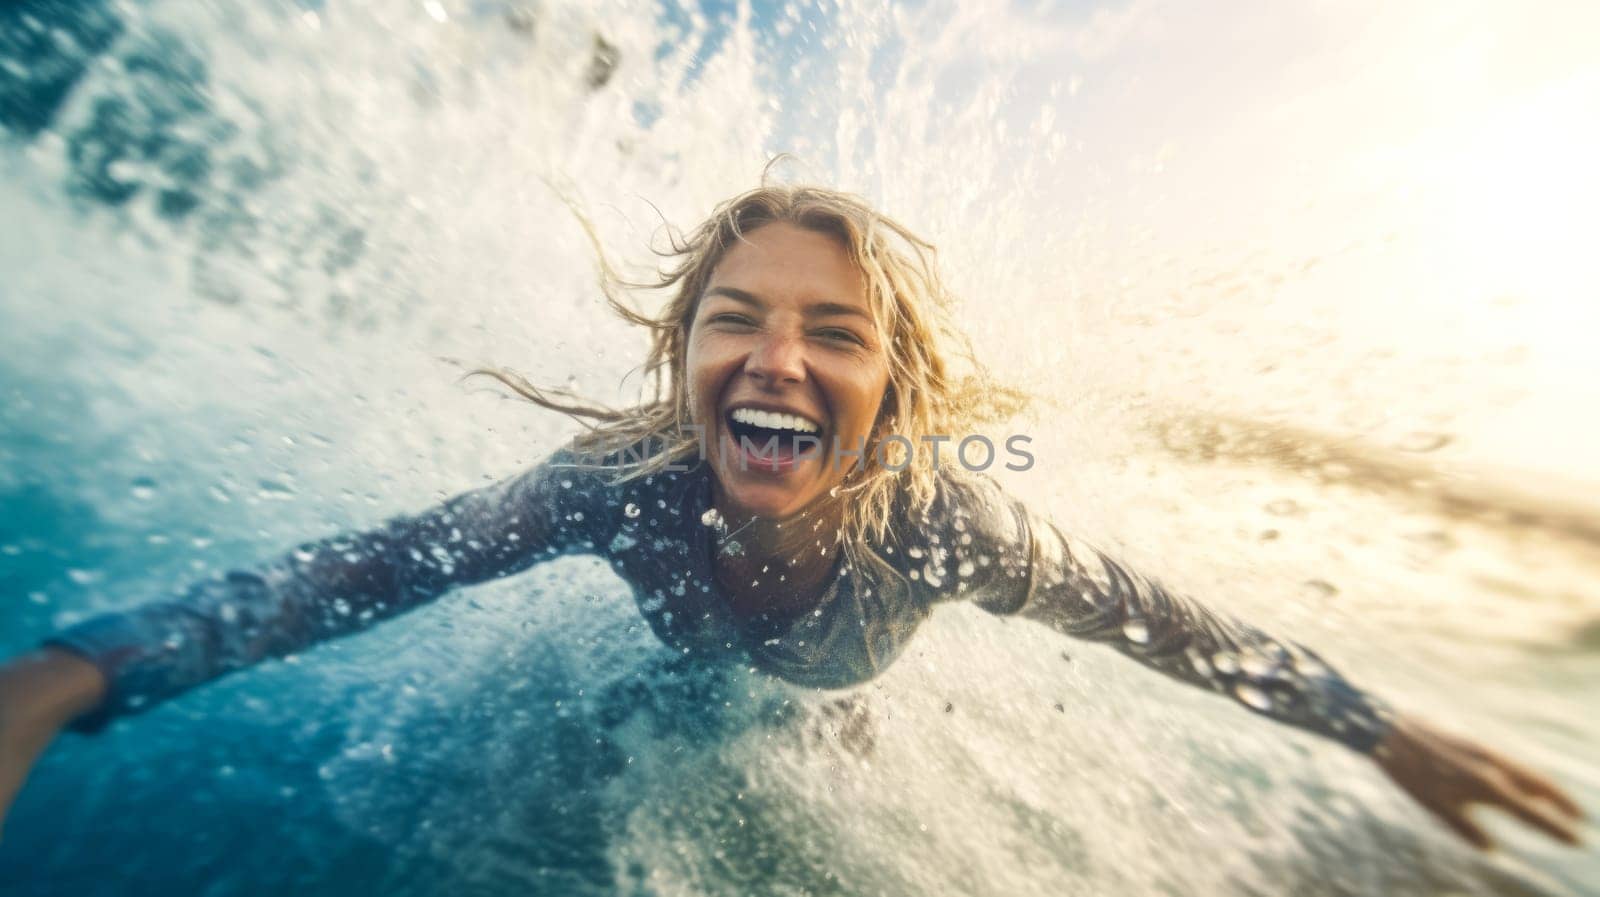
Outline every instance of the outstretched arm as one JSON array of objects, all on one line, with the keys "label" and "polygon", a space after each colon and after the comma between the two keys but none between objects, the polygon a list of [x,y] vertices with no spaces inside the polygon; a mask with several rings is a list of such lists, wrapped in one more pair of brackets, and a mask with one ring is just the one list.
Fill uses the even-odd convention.
[{"label": "outstretched arm", "polygon": [[1370,756],[1400,788],[1464,839],[1483,850],[1493,843],[1466,813],[1472,804],[1494,805],[1549,836],[1577,845],[1576,824],[1583,816],[1573,799],[1548,779],[1487,748],[1413,718],[1400,716],[1347,682],[1307,648],[1274,639],[1249,626],[1221,616],[1130,573],[1102,554],[1071,545],[1052,525],[1034,521],[1034,590],[1020,612],[1069,633],[1113,643],[1119,650],[1171,675],[1225,692],[1255,712],[1332,737]]},{"label": "outstretched arm", "polygon": [[1029,534],[1028,586],[1017,614],[1044,623],[1065,634],[1106,643],[1140,662],[1175,678],[1219,692],[1254,712],[1328,737],[1367,753],[1384,738],[1393,717],[1379,700],[1355,688],[1311,650],[1293,643],[1281,641],[1253,627],[1209,609],[1131,571],[1100,552],[1066,539],[1054,525],[1030,514],[1024,518]]},{"label": "outstretched arm", "polygon": [[588,496],[588,478],[563,466],[563,453],[518,476],[456,497],[423,513],[398,517],[370,531],[334,537],[300,547],[264,565],[195,584],[178,597],[96,617],[49,638],[46,646],[75,654],[93,664],[105,678],[105,698],[71,727],[93,732],[118,714],[133,713],[227,672],[351,632],[416,607],[457,586],[512,574],[560,551],[583,547],[591,524],[572,510]]},{"label": "outstretched arm", "polygon": [[897,555],[906,573],[948,598],[965,595],[990,612],[1036,620],[1063,634],[1102,642],[1162,673],[1222,693],[1251,711],[1328,736],[1362,752],[1370,751],[1388,730],[1389,713],[1380,702],[1353,687],[1309,649],[1273,638],[1134,573],[1102,553],[1063,535],[1055,526],[1012,497],[990,478],[950,475],[942,480],[934,502]]},{"label": "outstretched arm", "polygon": [[96,617],[51,637],[40,650],[0,665],[0,823],[36,758],[65,725],[85,733],[98,730],[116,716],[138,711],[227,672],[362,628],[415,607],[456,586],[508,575],[561,552],[587,550],[598,542],[601,516],[590,506],[604,497],[600,473],[572,468],[573,455],[564,451],[517,477],[461,495],[423,513],[398,517],[373,530],[309,543],[262,566],[196,584],[182,596]]},{"label": "outstretched arm", "polygon": [[1466,840],[1483,849],[1491,846],[1487,837],[1465,814],[1471,804],[1490,804],[1561,841],[1577,844],[1576,825],[1582,814],[1574,801],[1555,784],[1519,764],[1469,740],[1393,712],[1384,703],[1356,688],[1308,648],[1279,640],[1134,573],[1102,553],[1064,536],[1056,527],[1004,493],[992,479],[947,482],[928,521],[950,520],[948,530],[935,526],[930,555],[938,559],[935,573],[956,568],[955,591],[967,591],[988,611],[1032,618],[1068,635],[1103,642],[1165,674],[1224,694],[1256,713],[1330,737],[1371,757],[1398,786]]}]

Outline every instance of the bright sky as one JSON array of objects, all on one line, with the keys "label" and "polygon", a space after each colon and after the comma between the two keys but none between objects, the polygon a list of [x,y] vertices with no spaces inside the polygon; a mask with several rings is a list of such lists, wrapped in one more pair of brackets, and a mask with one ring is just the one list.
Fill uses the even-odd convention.
[{"label": "bright sky", "polygon": [[[933,231],[955,261],[956,279],[967,296],[1003,289],[1014,304],[988,336],[1008,349],[1034,335],[1046,342],[1017,357],[1049,361],[1063,329],[1114,335],[1124,323],[1141,372],[1126,385],[1199,405],[1218,404],[1392,443],[1433,428],[1456,437],[1440,457],[1600,484],[1600,363],[1593,340],[1600,331],[1600,225],[1600,3],[1253,2],[1220,6],[1160,0],[1109,4],[918,5],[889,16],[855,3],[828,17],[847,40],[835,51],[847,73],[855,52],[865,87],[808,81],[803,66],[788,86],[773,148],[798,149]],[[807,126],[830,118],[843,103],[842,122],[823,134]],[[800,53],[796,28],[778,42],[779,54]],[[1001,190],[1008,167],[1033,183]],[[784,16],[758,9],[758,31]],[[1019,329],[1018,312],[1051,324]],[[928,172],[943,168],[947,181],[929,183]]]}]

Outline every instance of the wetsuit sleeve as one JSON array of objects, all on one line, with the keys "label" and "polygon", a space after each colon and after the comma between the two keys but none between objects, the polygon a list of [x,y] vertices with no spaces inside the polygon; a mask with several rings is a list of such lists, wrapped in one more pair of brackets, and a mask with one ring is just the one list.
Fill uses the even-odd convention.
[{"label": "wetsuit sleeve", "polygon": [[1372,750],[1389,728],[1390,712],[1382,702],[1354,687],[1314,652],[1294,643],[1282,641],[1133,572],[1101,552],[1064,536],[1054,524],[1034,513],[985,477],[948,487],[940,498],[953,506],[943,516],[954,521],[937,548],[941,572],[987,611],[1032,619],[1070,636],[1101,642],[1171,677],[1224,694],[1253,712],[1329,737],[1363,753]]},{"label": "wetsuit sleeve", "polygon": [[567,453],[561,453],[516,477],[460,495],[421,513],[393,518],[377,528],[309,543],[254,569],[239,570],[196,584],[174,598],[92,618],[46,639],[45,645],[74,653],[96,664],[109,686],[102,706],[72,723],[74,731],[95,732],[117,716],[136,712],[232,670],[361,629],[429,602],[453,587],[513,574],[556,554],[593,548],[597,515],[584,513],[597,498],[596,475],[572,469]]}]

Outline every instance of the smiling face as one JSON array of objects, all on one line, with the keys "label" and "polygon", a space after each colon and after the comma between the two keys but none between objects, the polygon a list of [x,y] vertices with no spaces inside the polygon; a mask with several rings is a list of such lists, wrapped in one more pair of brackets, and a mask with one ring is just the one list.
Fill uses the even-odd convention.
[{"label": "smiling face", "polygon": [[[737,514],[781,519],[798,513],[842,481],[856,463],[849,455],[836,464],[832,447],[852,450],[871,443],[871,434],[889,381],[886,354],[869,308],[865,278],[837,238],[779,221],[759,227],[731,246],[715,266],[696,307],[687,344],[686,374],[693,421],[704,428],[707,448],[715,471],[718,505]],[[764,451],[776,436],[776,451]]]}]

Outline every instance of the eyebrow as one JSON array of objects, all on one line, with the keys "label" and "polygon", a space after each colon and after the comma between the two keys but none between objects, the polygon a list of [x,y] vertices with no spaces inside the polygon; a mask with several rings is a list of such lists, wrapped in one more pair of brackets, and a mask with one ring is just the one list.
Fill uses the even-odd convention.
[{"label": "eyebrow", "polygon": [[[871,317],[867,312],[855,306],[834,302],[822,302],[807,306],[804,313],[807,317],[852,316],[860,317],[870,321]],[[709,288],[704,295],[705,299],[717,294],[743,304],[763,308],[767,304],[753,293],[733,287],[723,286]]]}]

